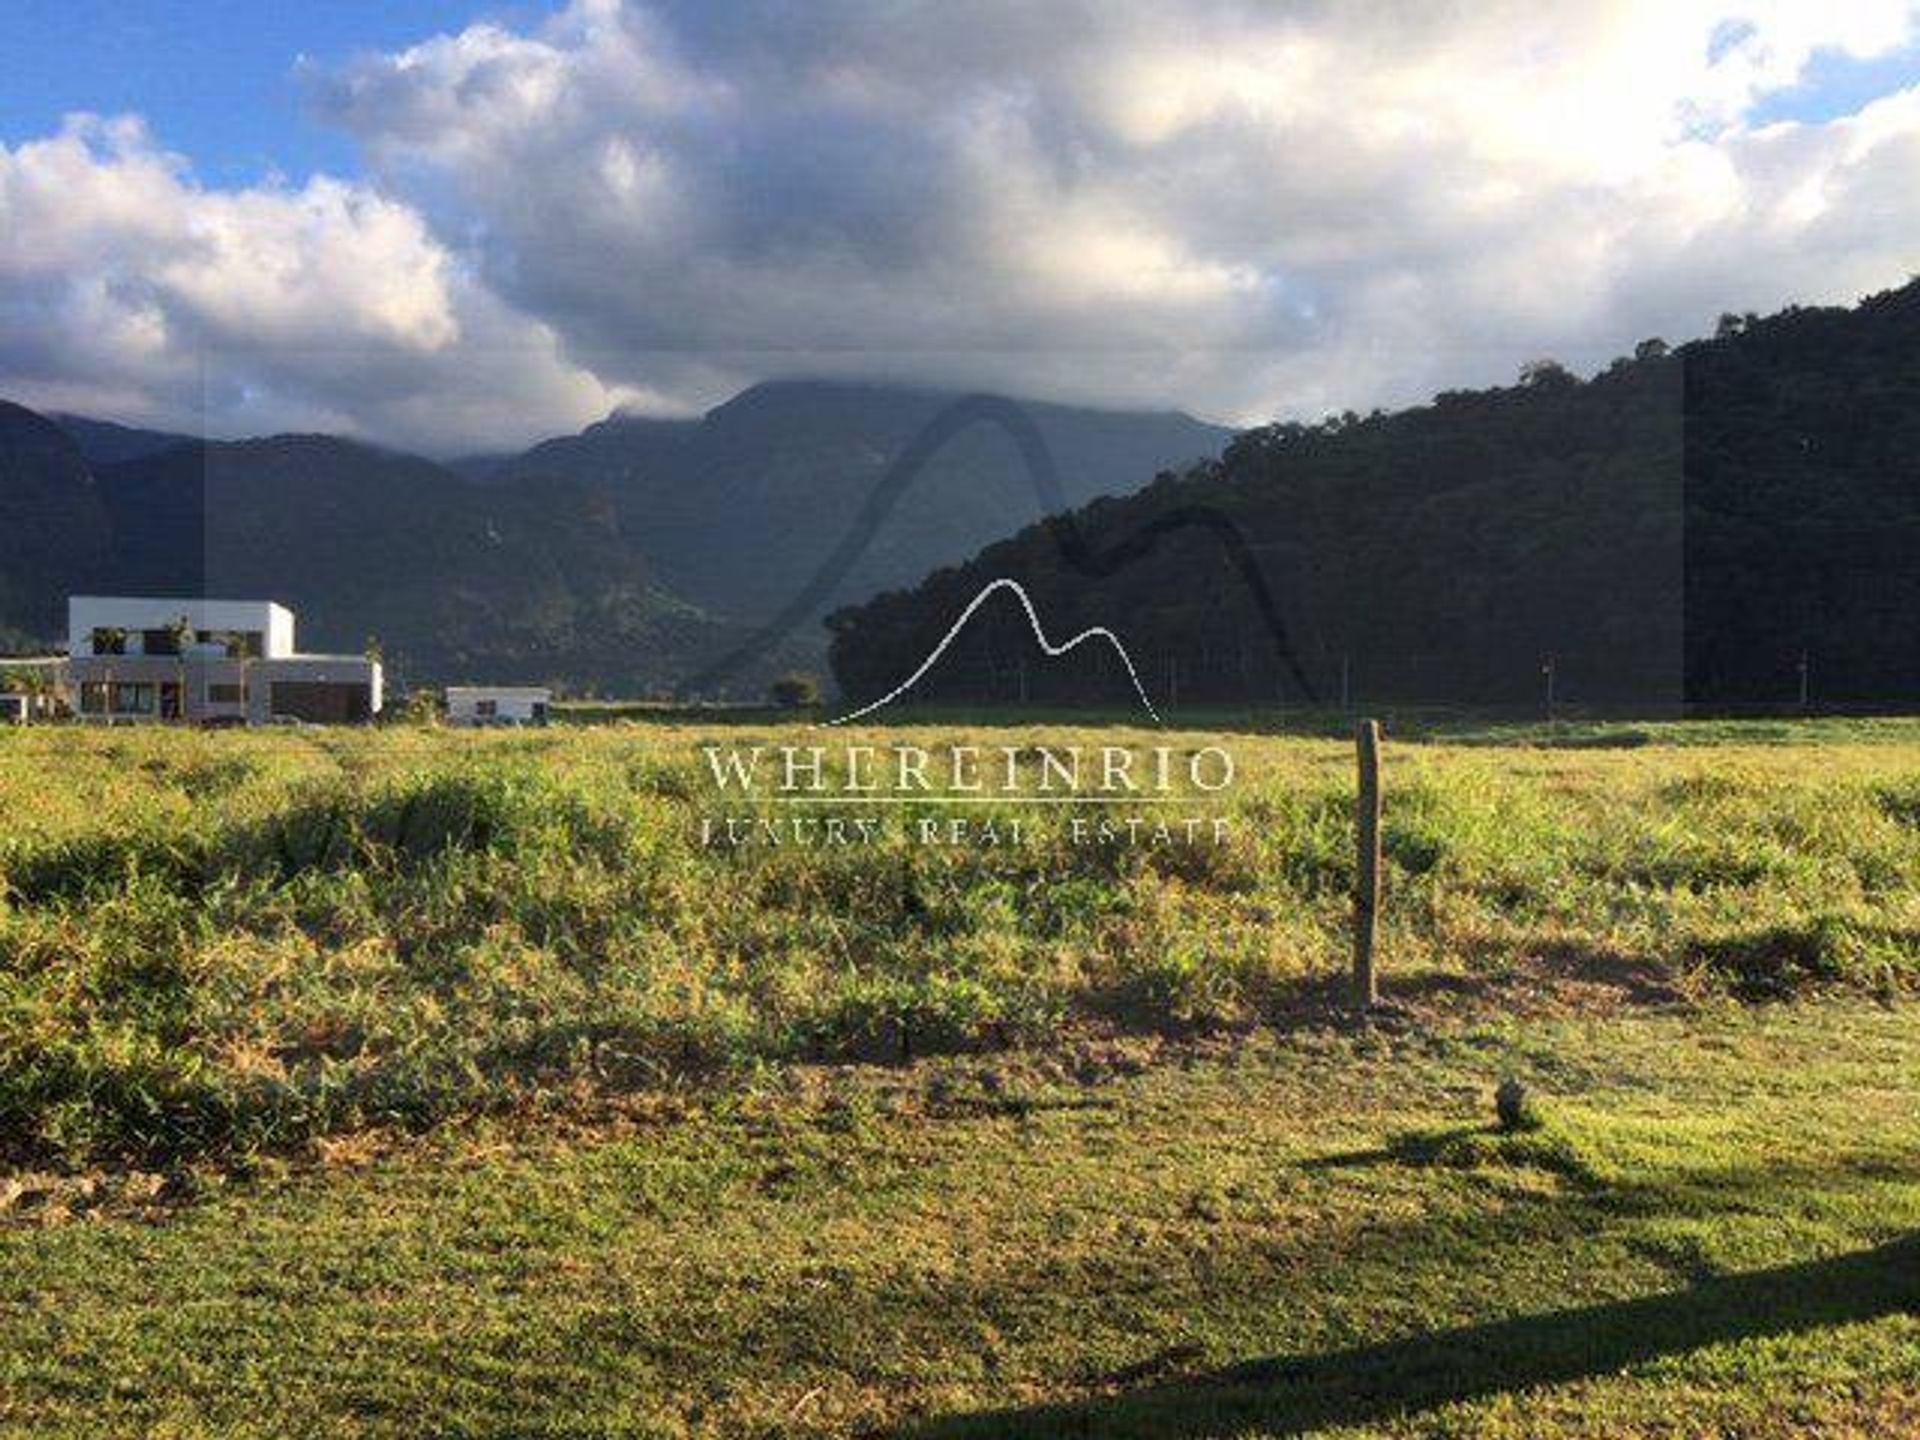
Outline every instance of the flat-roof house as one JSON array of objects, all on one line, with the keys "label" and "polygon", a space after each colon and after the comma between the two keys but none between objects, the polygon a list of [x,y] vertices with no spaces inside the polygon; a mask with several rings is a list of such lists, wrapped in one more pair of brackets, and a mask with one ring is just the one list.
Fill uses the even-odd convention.
[{"label": "flat-roof house", "polygon": [[300,653],[295,645],[295,616],[273,601],[77,596],[69,600],[67,680],[75,712],[84,720],[107,723],[154,721],[248,724],[293,720],[317,723],[367,722],[383,707],[382,665],[366,656]]},{"label": "flat-roof house", "polygon": [[449,686],[446,691],[448,724],[459,726],[521,725],[545,725],[548,720],[552,697],[550,689],[545,687]]}]

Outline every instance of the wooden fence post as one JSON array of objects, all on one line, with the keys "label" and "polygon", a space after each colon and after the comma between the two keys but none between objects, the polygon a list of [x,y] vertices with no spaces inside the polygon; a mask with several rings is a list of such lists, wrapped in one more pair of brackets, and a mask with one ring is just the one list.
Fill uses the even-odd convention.
[{"label": "wooden fence post", "polygon": [[1381,852],[1380,829],[1381,808],[1379,730],[1377,720],[1362,720],[1356,730],[1358,781],[1356,800],[1357,865],[1355,874],[1353,979],[1354,1003],[1363,1008],[1372,1008],[1378,1000],[1375,961],[1376,924],[1381,892]]}]

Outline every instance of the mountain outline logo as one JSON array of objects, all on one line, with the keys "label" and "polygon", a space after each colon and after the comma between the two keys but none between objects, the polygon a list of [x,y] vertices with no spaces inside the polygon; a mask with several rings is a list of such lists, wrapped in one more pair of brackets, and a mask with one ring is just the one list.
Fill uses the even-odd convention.
[{"label": "mountain outline logo", "polygon": [[862,718],[888,706],[911,690],[933,667],[964,630],[976,612],[995,594],[1009,592],[1017,599],[1042,652],[1051,659],[1066,654],[1088,640],[1105,640],[1119,657],[1142,707],[1157,725],[1165,725],[1145,689],[1130,655],[1120,638],[1106,626],[1091,626],[1057,645],[1048,638],[1031,597],[1017,580],[1004,576],[989,581],[965,607],[930,653],[906,678],[880,698],[823,723],[833,726],[843,725]]}]

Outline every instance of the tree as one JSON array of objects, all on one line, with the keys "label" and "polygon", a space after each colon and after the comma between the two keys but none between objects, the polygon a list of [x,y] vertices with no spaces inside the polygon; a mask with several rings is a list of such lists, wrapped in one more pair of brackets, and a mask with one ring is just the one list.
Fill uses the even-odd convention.
[{"label": "tree", "polygon": [[[92,632],[92,647],[94,655],[113,656],[125,655],[129,633],[124,627],[100,627]],[[109,718],[113,715],[115,687],[113,668],[109,665],[104,679],[95,692],[101,699],[101,713]],[[81,710],[85,711],[85,693],[89,687],[83,685],[80,696]]]},{"label": "tree", "polygon": [[443,700],[439,693],[430,689],[418,689],[409,693],[400,709],[400,714],[405,723],[418,726],[431,727],[441,724],[444,712]]},{"label": "tree", "polygon": [[1572,387],[1578,383],[1576,377],[1561,363],[1551,358],[1540,358],[1524,363],[1519,374],[1519,382],[1523,387],[1539,389]]},{"label": "tree", "polygon": [[1634,360],[1643,362],[1660,360],[1668,356],[1670,352],[1669,344],[1661,337],[1652,337],[1637,343],[1634,352]]},{"label": "tree", "polygon": [[249,664],[253,657],[251,648],[243,632],[237,631],[228,631],[218,638],[226,658],[236,661],[238,665],[238,691],[249,724],[252,710],[249,682]]},{"label": "tree", "polygon": [[187,699],[188,675],[186,661],[187,652],[193,642],[194,632],[188,616],[183,615],[165,626],[171,651],[176,660],[175,711],[171,716],[166,715],[164,704],[161,708],[163,718],[185,720],[188,712]]},{"label": "tree", "polygon": [[799,709],[817,705],[820,700],[820,685],[813,675],[802,672],[789,672],[773,682],[768,692],[773,703],[783,709]]},{"label": "tree", "polygon": [[58,684],[49,672],[36,668],[10,669],[0,676],[0,693],[12,693],[26,697],[29,715],[49,713],[54,710],[60,698]]}]

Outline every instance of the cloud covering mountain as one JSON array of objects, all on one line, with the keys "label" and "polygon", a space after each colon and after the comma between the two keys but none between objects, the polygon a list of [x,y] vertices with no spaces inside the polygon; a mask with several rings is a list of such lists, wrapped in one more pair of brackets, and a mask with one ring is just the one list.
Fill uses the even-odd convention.
[{"label": "cloud covering mountain", "polygon": [[227,432],[318,427],[442,451],[512,445],[622,407],[686,414],[766,375],[876,376],[1113,404],[1170,405],[1240,420],[1412,400],[1441,386],[1504,379],[1533,354],[1594,362],[1651,333],[1696,334],[1722,309],[1852,299],[1920,269],[1920,86],[1907,81],[1864,99],[1821,88],[1833,67],[1913,54],[1920,11],[1913,3],[1619,3],[1584,6],[1198,3],[918,4],[581,0],[529,29],[484,23],[303,75],[313,114],[358,142],[362,173],[222,188],[204,183],[135,118],[82,117],[0,153],[0,389],[44,406]]}]

